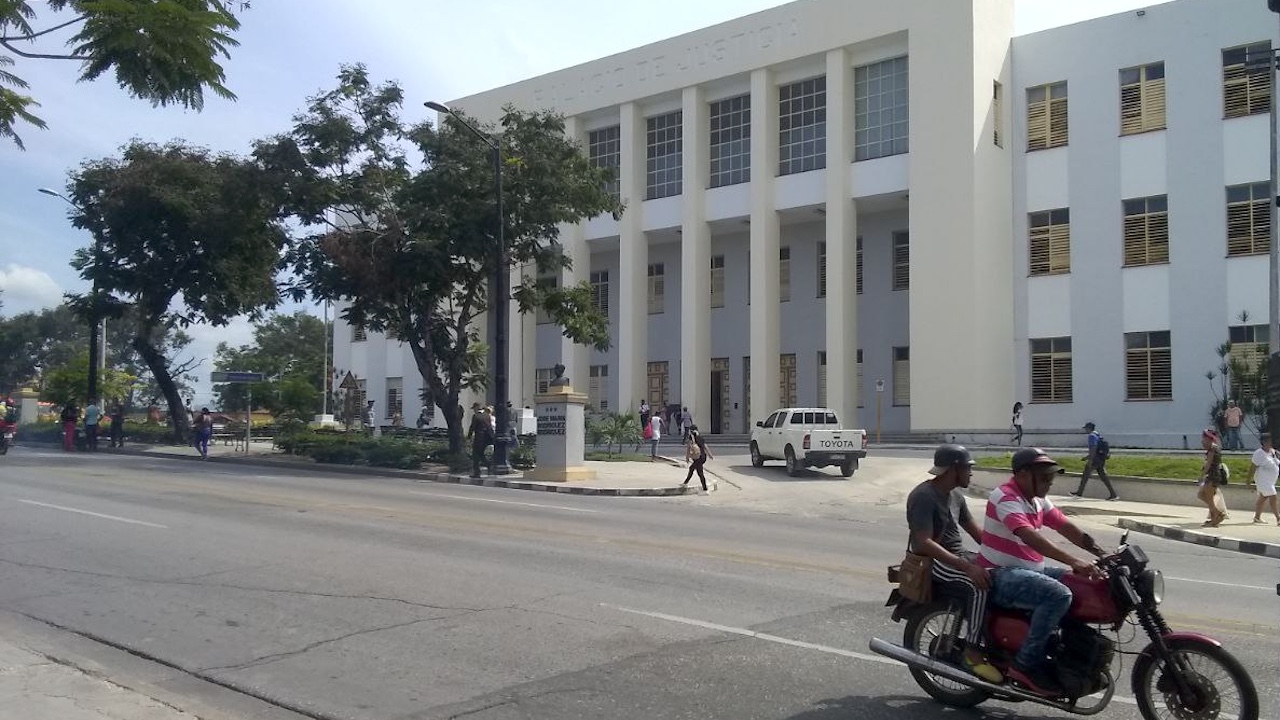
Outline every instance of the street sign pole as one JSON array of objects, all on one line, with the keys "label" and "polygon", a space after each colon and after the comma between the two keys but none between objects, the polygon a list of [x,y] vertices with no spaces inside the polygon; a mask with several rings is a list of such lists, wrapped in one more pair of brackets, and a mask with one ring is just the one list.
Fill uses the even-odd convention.
[{"label": "street sign pole", "polygon": [[245,454],[249,453],[251,438],[252,410],[252,384],[248,384],[246,388],[247,392],[246,421],[246,431]]},{"label": "street sign pole", "polygon": [[883,394],[885,387],[885,382],[881,379],[876,381],[876,442],[878,445],[881,441],[882,400]]}]

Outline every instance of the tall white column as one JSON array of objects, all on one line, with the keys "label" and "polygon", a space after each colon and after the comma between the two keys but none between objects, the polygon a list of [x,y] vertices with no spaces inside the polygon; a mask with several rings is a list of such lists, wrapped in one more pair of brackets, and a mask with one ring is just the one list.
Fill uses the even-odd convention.
[{"label": "tall white column", "polygon": [[772,73],[766,69],[753,71],[751,78],[751,163],[750,272],[750,410],[749,427],[777,408],[779,401],[780,354],[779,349],[779,220],[775,203],[775,188],[778,169],[778,92]]},{"label": "tall white column", "polygon": [[826,318],[827,404],[837,411],[845,427],[858,427],[857,408],[857,329],[856,256],[857,218],[856,207],[851,198],[850,169],[853,157],[854,105],[850,60],[844,48],[828,52],[826,60],[827,122],[826,218],[825,223],[827,274]]},{"label": "tall white column", "polygon": [[683,207],[681,257],[681,356],[680,373],[681,390],[678,401],[688,408],[696,423],[709,430],[711,426],[710,369],[710,303],[708,281],[710,274],[710,233],[706,218],[705,198],[709,175],[709,111],[705,91],[699,87],[684,88],[682,107],[683,158],[682,179]]},{"label": "tall white column", "polygon": [[643,230],[643,203],[646,193],[646,126],[641,107],[635,103],[624,103],[620,109],[620,193],[627,207],[619,223],[619,244],[620,266],[617,282],[618,291],[616,308],[611,309],[616,317],[618,355],[616,408],[623,413],[636,407],[645,394],[647,371],[648,319],[646,298],[648,249],[646,236]]},{"label": "tall white column", "polygon": [[[571,267],[562,270],[558,279],[561,288],[571,287],[589,279],[591,268],[590,250],[586,242],[584,224],[562,225],[560,235],[562,251],[572,263]],[[574,343],[561,333],[559,337],[560,351],[560,363],[566,367],[565,376],[569,378],[573,388],[585,393],[589,382],[589,365],[590,351],[587,346]],[[586,151],[587,134],[580,119],[573,117],[566,119],[566,135]]]}]

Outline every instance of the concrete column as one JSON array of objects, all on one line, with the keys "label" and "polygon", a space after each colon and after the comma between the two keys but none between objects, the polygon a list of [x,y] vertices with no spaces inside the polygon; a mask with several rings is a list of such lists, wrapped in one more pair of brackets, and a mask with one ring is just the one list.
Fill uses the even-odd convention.
[{"label": "concrete column", "polygon": [[[561,245],[564,255],[572,261],[571,267],[562,270],[558,280],[561,288],[568,288],[588,280],[591,269],[590,250],[585,240],[585,226],[581,223],[561,226]],[[589,382],[589,364],[590,352],[588,346],[577,344],[560,334],[558,341],[560,345],[559,359],[566,369],[565,376],[569,378],[573,387],[585,392]],[[580,118],[566,118],[566,135],[586,151],[587,134]]]},{"label": "concrete column", "polygon": [[619,223],[620,278],[610,280],[618,289],[615,306],[611,308],[615,321],[618,355],[616,408],[623,413],[636,407],[646,391],[648,330],[647,298],[647,238],[643,229],[643,204],[646,193],[646,123],[640,106],[632,101],[620,107],[620,194],[627,207]]},{"label": "concrete column", "polygon": [[779,401],[779,320],[780,316],[778,259],[780,230],[774,191],[778,169],[778,92],[772,73],[766,69],[753,71],[751,78],[751,135],[750,298],[750,346],[751,364],[750,389],[751,396],[749,426],[777,408]]},{"label": "concrete column", "polygon": [[858,398],[856,352],[858,347],[856,273],[857,212],[851,197],[851,167],[853,155],[854,107],[852,72],[848,55],[843,48],[829,51],[826,59],[827,115],[827,152],[825,229],[827,272],[826,319],[827,405],[837,411],[845,427],[859,427],[857,413]]},{"label": "concrete column", "polygon": [[708,280],[710,276],[710,233],[706,218],[705,196],[709,177],[709,109],[704,88],[690,87],[683,90],[683,168],[682,172],[683,204],[681,256],[682,279],[681,288],[681,331],[680,396],[671,400],[687,406],[695,422],[708,429],[711,425],[710,370],[710,309]]}]

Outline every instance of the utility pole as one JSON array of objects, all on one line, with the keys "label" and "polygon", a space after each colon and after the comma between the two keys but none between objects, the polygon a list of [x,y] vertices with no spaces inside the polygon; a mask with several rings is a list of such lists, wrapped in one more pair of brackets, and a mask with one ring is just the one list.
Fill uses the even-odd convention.
[{"label": "utility pole", "polygon": [[[1277,151],[1277,110],[1276,63],[1275,48],[1270,48],[1266,68],[1268,74],[1270,106],[1270,193],[1269,214],[1270,218],[1269,257],[1269,345],[1267,407],[1267,431],[1274,433],[1280,430],[1280,158]],[[1267,0],[1268,10],[1280,14],[1280,0]]]}]

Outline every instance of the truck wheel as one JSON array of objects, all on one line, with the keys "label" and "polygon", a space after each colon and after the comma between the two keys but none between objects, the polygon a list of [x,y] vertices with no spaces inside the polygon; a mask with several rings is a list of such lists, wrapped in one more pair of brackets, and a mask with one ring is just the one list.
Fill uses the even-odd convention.
[{"label": "truck wheel", "polygon": [[750,444],[750,452],[752,465],[756,468],[761,468],[764,464],[764,457],[760,454],[757,442],[753,441]]},{"label": "truck wheel", "polygon": [[787,474],[792,477],[798,476],[801,472],[802,468],[791,446],[789,444],[785,450],[785,457]]},{"label": "truck wheel", "polygon": [[846,460],[841,466],[841,473],[843,477],[847,478],[852,476],[858,467],[858,462],[855,458],[850,460]]}]

